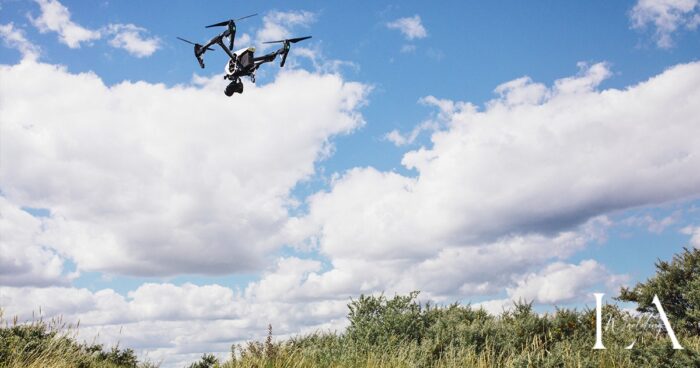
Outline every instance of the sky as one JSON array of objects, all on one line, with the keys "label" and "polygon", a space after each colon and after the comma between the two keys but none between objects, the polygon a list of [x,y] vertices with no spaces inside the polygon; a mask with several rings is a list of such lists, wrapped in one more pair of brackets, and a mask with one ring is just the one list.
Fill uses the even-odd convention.
[{"label": "sky", "polygon": [[[419,289],[421,301],[469,303],[496,313],[518,300],[532,301],[539,312],[595,305],[592,292],[604,292],[610,301],[620,288],[653,276],[655,261],[700,245],[700,6],[699,0],[580,1],[389,2],[231,1],[191,2],[2,0],[0,6],[0,305],[6,318],[58,317],[79,325],[80,338],[135,348],[140,357],[178,368],[211,351],[225,357],[232,343],[264,338],[270,323],[276,339],[316,331],[343,331],[348,302],[362,294],[404,294]],[[294,45],[284,69],[276,62],[260,67],[256,85],[245,79],[243,94],[225,97],[221,70],[227,59],[221,49],[205,54],[206,69],[200,69],[189,46],[175,37],[204,42],[223,29],[205,29],[206,25],[255,13],[259,15],[238,22],[236,47],[257,46],[256,54],[275,50],[263,41],[310,35],[314,38]]]}]

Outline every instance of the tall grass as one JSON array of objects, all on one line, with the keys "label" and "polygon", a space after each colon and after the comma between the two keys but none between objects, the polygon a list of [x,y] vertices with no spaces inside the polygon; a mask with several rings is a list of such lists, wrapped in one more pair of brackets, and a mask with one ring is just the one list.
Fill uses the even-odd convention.
[{"label": "tall grass", "polygon": [[[604,337],[605,350],[592,350],[595,339],[595,310],[580,311],[560,309],[553,313],[541,315],[534,312],[530,304],[517,303],[512,311],[494,317],[484,311],[466,306],[454,305],[443,307],[422,306],[415,301],[415,294],[387,299],[383,297],[362,297],[350,304],[350,327],[343,334],[327,333],[315,333],[272,344],[270,334],[265,342],[250,342],[242,346],[234,346],[230,359],[221,363],[211,357],[208,363],[197,362],[191,366],[198,368],[217,367],[474,367],[560,367],[564,368],[595,367],[700,367],[700,338],[696,336],[683,336],[679,339],[685,350],[673,350],[669,338],[652,317],[651,324],[639,326],[639,318],[611,305],[605,306],[603,313],[609,321]],[[624,348],[636,340],[633,350]]]},{"label": "tall grass", "polygon": [[[417,293],[389,298],[382,296],[362,296],[349,304],[349,327],[342,333],[314,333],[274,342],[271,325],[265,339],[232,346],[229,360],[219,361],[214,355],[206,354],[189,368],[236,367],[265,368],[286,367],[490,367],[554,367],[569,368],[592,367],[679,367],[700,367],[700,336],[677,332],[684,350],[674,350],[665,332],[653,318],[649,324],[639,324],[640,319],[613,305],[604,306],[603,313],[605,324],[604,343],[607,350],[593,350],[595,335],[595,311],[560,309],[548,314],[536,314],[529,303],[516,303],[513,309],[496,316],[467,305],[432,306],[416,302]],[[77,326],[67,326],[59,320],[19,323],[15,321],[3,323],[0,333],[0,368],[29,368],[156,367],[151,363],[139,363],[132,349],[115,347],[106,350],[102,345],[77,343],[75,336]],[[624,349],[635,340],[634,349]]]},{"label": "tall grass", "polygon": [[0,368],[91,368],[95,367],[116,368],[145,368],[157,366],[149,362],[139,363],[133,350],[128,348],[122,349],[116,346],[106,350],[102,345],[78,343],[76,337],[79,326],[67,325],[60,319],[54,319],[47,321],[40,319],[25,323],[19,323],[16,318],[11,321],[5,321],[0,309]]}]

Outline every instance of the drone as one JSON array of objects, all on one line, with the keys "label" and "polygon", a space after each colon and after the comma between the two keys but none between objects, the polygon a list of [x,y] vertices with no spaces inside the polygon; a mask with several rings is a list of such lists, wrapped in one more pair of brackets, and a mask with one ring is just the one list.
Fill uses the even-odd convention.
[{"label": "drone", "polygon": [[[229,57],[225,67],[224,79],[231,81],[224,90],[225,95],[230,97],[235,93],[243,93],[243,85],[241,78],[246,76],[250,78],[251,82],[255,83],[255,74],[257,70],[262,64],[274,61],[278,55],[282,56],[280,67],[284,67],[289,52],[292,44],[311,38],[310,36],[263,42],[267,44],[281,43],[282,45],[278,50],[259,57],[254,56],[255,47],[251,46],[234,51],[234,40],[236,32],[236,21],[248,18],[258,14],[253,14],[239,18],[228,20],[206,26],[205,28],[220,27],[227,27],[224,31],[210,40],[204,45],[192,42],[180,37],[176,37],[182,41],[194,45],[194,54],[201,68],[205,68],[203,57],[206,51],[214,51],[213,46],[218,44]],[[224,42],[224,38],[228,38],[228,46]]]}]

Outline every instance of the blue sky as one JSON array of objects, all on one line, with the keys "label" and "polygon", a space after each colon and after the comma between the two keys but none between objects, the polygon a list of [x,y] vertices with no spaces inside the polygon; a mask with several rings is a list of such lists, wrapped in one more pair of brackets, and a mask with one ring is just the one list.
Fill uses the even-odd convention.
[{"label": "blue sky", "polygon": [[[371,2],[367,4],[269,1],[252,3],[214,2],[136,2],[8,1],[0,1],[0,97],[2,241],[0,303],[7,313],[28,318],[33,310],[81,321],[81,334],[134,346],[140,354],[173,366],[195,359],[204,351],[227,352],[229,343],[262,336],[269,321],[281,337],[321,329],[343,329],[346,301],[362,293],[422,291],[424,300],[471,302],[497,312],[515,298],[533,299],[539,310],[592,304],[592,291],[614,294],[618,287],[650,277],[657,259],[667,259],[685,247],[700,247],[699,35],[700,7],[697,1],[475,2]],[[204,42],[216,33],[204,25],[259,12],[258,16],[238,22],[237,47],[289,36],[313,35],[312,39],[294,46],[284,70],[276,62],[261,67],[256,86],[246,81],[244,94],[226,98],[220,72],[226,59],[220,50],[205,54],[206,69],[199,68],[189,46],[175,37]]]}]

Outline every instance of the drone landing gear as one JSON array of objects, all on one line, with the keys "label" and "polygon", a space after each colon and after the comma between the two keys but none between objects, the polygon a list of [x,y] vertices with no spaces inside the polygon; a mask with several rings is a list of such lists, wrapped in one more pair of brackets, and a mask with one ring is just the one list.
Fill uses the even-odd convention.
[{"label": "drone landing gear", "polygon": [[230,97],[235,93],[242,93],[243,91],[243,84],[239,77],[230,83],[229,84],[224,91],[226,96]]}]

